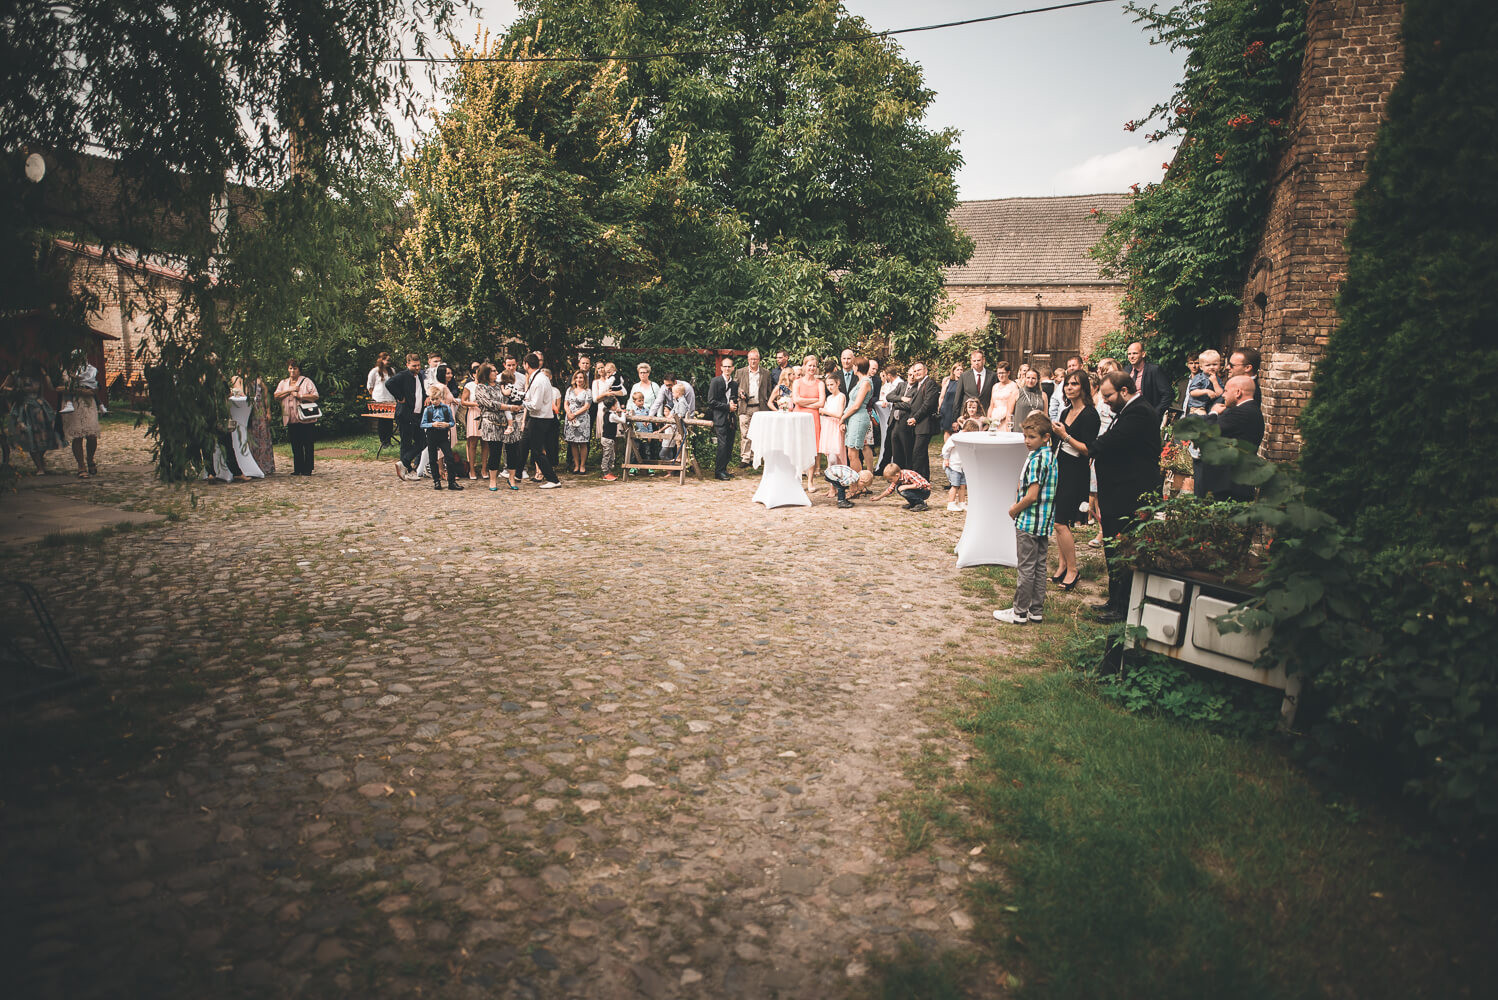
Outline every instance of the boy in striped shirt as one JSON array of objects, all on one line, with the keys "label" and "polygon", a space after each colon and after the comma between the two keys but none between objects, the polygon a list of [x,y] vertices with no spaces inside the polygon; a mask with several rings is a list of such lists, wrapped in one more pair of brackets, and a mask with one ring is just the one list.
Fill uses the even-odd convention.
[{"label": "boy in striped shirt", "polygon": [[1041,623],[1047,573],[1048,537],[1054,524],[1054,503],[1058,474],[1049,444],[1052,431],[1051,420],[1041,412],[1035,410],[1024,418],[1021,428],[1029,454],[1018,483],[1017,499],[1007,512],[1016,525],[1017,583],[1013,607],[992,612],[997,620],[1010,624]]}]

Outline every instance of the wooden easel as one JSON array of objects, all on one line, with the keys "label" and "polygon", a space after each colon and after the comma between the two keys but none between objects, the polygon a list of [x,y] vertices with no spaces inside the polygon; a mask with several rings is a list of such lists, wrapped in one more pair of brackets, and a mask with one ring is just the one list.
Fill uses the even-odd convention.
[{"label": "wooden easel", "polygon": [[[677,473],[679,485],[684,485],[686,475],[689,469],[702,479],[702,472],[692,453],[687,433],[690,427],[710,427],[712,422],[691,417],[683,418],[673,414],[669,415],[642,416],[625,414],[624,456],[620,466],[624,471],[626,480],[631,470],[662,471]],[[648,440],[664,440],[666,426],[673,426],[678,436],[679,448],[678,458],[674,464],[644,464],[635,460],[637,442]],[[647,423],[659,429],[643,432],[635,431],[635,423]]]}]

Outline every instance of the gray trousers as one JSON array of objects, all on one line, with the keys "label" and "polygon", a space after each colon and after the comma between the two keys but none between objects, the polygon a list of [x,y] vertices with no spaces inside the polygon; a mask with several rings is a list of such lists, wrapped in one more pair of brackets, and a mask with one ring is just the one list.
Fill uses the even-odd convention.
[{"label": "gray trousers", "polygon": [[1017,611],[1032,615],[1042,615],[1048,572],[1047,563],[1048,537],[1016,530],[1017,566],[1017,583],[1013,607]]},{"label": "gray trousers", "polygon": [[602,456],[602,471],[605,475],[610,472],[614,466],[616,442],[617,438],[601,437],[600,440]]}]

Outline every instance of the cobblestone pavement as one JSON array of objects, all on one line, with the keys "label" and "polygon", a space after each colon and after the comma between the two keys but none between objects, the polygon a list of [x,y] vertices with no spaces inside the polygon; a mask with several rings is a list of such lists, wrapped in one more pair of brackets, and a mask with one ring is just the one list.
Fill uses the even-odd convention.
[{"label": "cobblestone pavement", "polygon": [[[961,516],[905,513],[893,502],[766,511],[750,502],[756,479],[678,486],[657,480],[492,493],[474,483],[460,495],[399,482],[388,463],[319,460],[316,477],[184,490],[154,483],[138,431],[107,428],[98,479],[50,486],[60,494],[173,513],[177,520],[84,545],[0,553],[5,572],[40,585],[76,655],[110,700],[164,713],[138,761],[8,775],[0,852],[20,996],[734,996],[837,997],[867,990],[869,963],[913,938],[932,952],[961,945],[971,922],[961,908],[964,881],[987,867],[958,844],[904,853],[888,802],[906,791],[901,762],[939,734],[928,726],[958,591],[951,549]],[[30,710],[64,728],[82,711],[66,700]]]}]

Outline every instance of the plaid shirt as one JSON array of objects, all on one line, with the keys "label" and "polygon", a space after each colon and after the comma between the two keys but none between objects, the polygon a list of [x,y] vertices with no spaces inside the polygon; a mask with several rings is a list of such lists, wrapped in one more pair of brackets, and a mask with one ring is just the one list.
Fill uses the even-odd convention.
[{"label": "plaid shirt", "polygon": [[1019,481],[1016,500],[1022,501],[1030,486],[1038,483],[1040,488],[1037,501],[1024,509],[1015,520],[1015,527],[1017,531],[1039,536],[1049,536],[1054,523],[1055,499],[1058,475],[1053,455],[1049,447],[1040,447],[1030,452]]},{"label": "plaid shirt", "polygon": [[897,488],[930,489],[930,483],[923,477],[909,469],[901,469],[896,484]]}]

